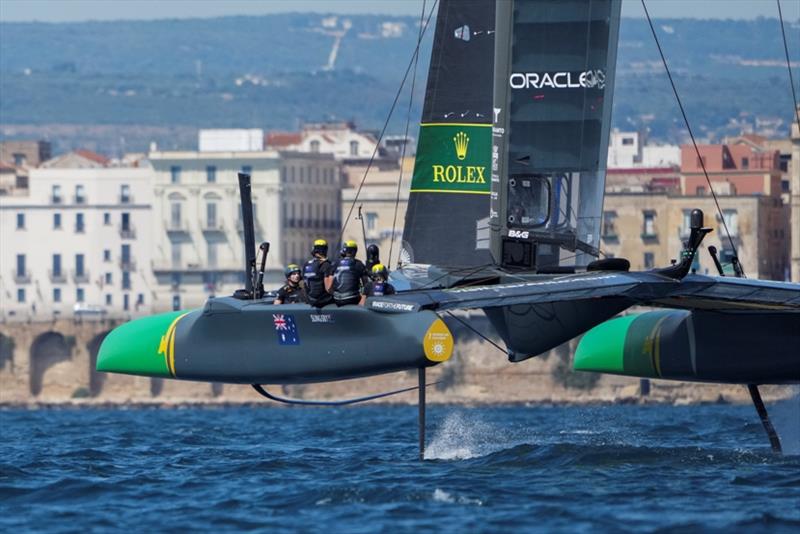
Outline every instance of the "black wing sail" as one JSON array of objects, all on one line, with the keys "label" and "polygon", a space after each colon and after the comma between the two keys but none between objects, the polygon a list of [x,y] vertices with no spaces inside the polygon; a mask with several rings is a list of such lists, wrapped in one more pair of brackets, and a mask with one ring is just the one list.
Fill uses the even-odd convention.
[{"label": "black wing sail", "polygon": [[[489,264],[487,219],[489,210],[491,133],[493,73],[495,0],[440,0],[417,152],[403,235],[402,263],[419,263],[446,266],[474,266]],[[479,224],[483,224],[482,235],[478,234]]]},{"label": "black wing sail", "polygon": [[599,238],[621,2],[617,0],[525,1],[498,2],[495,67],[492,196],[490,225],[492,253],[496,263],[508,268],[542,272],[548,268],[587,264],[596,257]]}]

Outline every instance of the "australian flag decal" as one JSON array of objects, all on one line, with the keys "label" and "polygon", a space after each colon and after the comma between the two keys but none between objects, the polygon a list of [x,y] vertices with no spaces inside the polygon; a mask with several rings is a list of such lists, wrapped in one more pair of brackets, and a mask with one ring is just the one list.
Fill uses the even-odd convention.
[{"label": "australian flag decal", "polygon": [[273,321],[280,345],[300,345],[299,333],[293,316],[286,314],[273,314]]}]

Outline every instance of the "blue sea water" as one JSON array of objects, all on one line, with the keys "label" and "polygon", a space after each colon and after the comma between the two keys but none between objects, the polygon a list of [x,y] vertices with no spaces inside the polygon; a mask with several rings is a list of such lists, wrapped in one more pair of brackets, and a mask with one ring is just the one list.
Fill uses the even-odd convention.
[{"label": "blue sea water", "polygon": [[342,409],[253,407],[198,409],[57,409],[0,411],[0,531],[202,531],[455,532],[542,531],[594,532],[695,531],[800,532],[800,456],[772,454],[752,406],[509,406],[489,407],[429,406],[426,461],[417,462],[416,407],[373,405]]}]

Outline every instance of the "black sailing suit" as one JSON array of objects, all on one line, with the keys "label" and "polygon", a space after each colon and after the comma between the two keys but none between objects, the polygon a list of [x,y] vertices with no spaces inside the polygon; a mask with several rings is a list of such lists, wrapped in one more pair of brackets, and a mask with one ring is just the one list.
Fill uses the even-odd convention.
[{"label": "black sailing suit", "polygon": [[352,304],[359,304],[361,297],[361,291],[368,281],[366,268],[360,260],[352,257],[345,257],[338,260],[333,266],[334,271],[333,294],[337,306],[342,306]]},{"label": "black sailing suit", "polygon": [[303,279],[305,279],[307,300],[313,306],[320,308],[333,302],[333,296],[326,291],[324,282],[325,278],[333,274],[333,268],[331,264],[327,259],[313,258],[304,264],[303,273]]}]

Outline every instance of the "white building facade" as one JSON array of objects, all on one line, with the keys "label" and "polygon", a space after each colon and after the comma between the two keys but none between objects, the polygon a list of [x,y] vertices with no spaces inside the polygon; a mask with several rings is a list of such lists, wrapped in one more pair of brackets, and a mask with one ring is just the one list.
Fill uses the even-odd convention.
[{"label": "white building facade", "polygon": [[153,238],[152,242],[153,258],[152,268],[156,279],[157,293],[156,305],[159,310],[198,307],[210,296],[231,294],[244,286],[244,250],[238,172],[251,174],[256,244],[266,240],[271,245],[266,265],[265,287],[277,286],[282,283],[284,264],[305,260],[316,236],[334,240],[338,235],[338,211],[341,187],[339,165],[331,155],[282,153],[273,151],[207,152],[150,152],[149,157],[154,170]]},{"label": "white building facade", "polygon": [[28,196],[0,197],[0,300],[3,320],[45,320],[76,315],[125,319],[152,312],[154,294],[150,263],[151,208],[152,204],[151,170],[146,167],[120,167],[62,168],[52,167],[31,169]]},{"label": "white building facade", "polygon": [[625,132],[615,129],[610,133],[607,164],[609,168],[662,168],[680,165],[681,161],[680,147],[676,145],[651,145],[645,143],[643,137],[637,132]]}]

